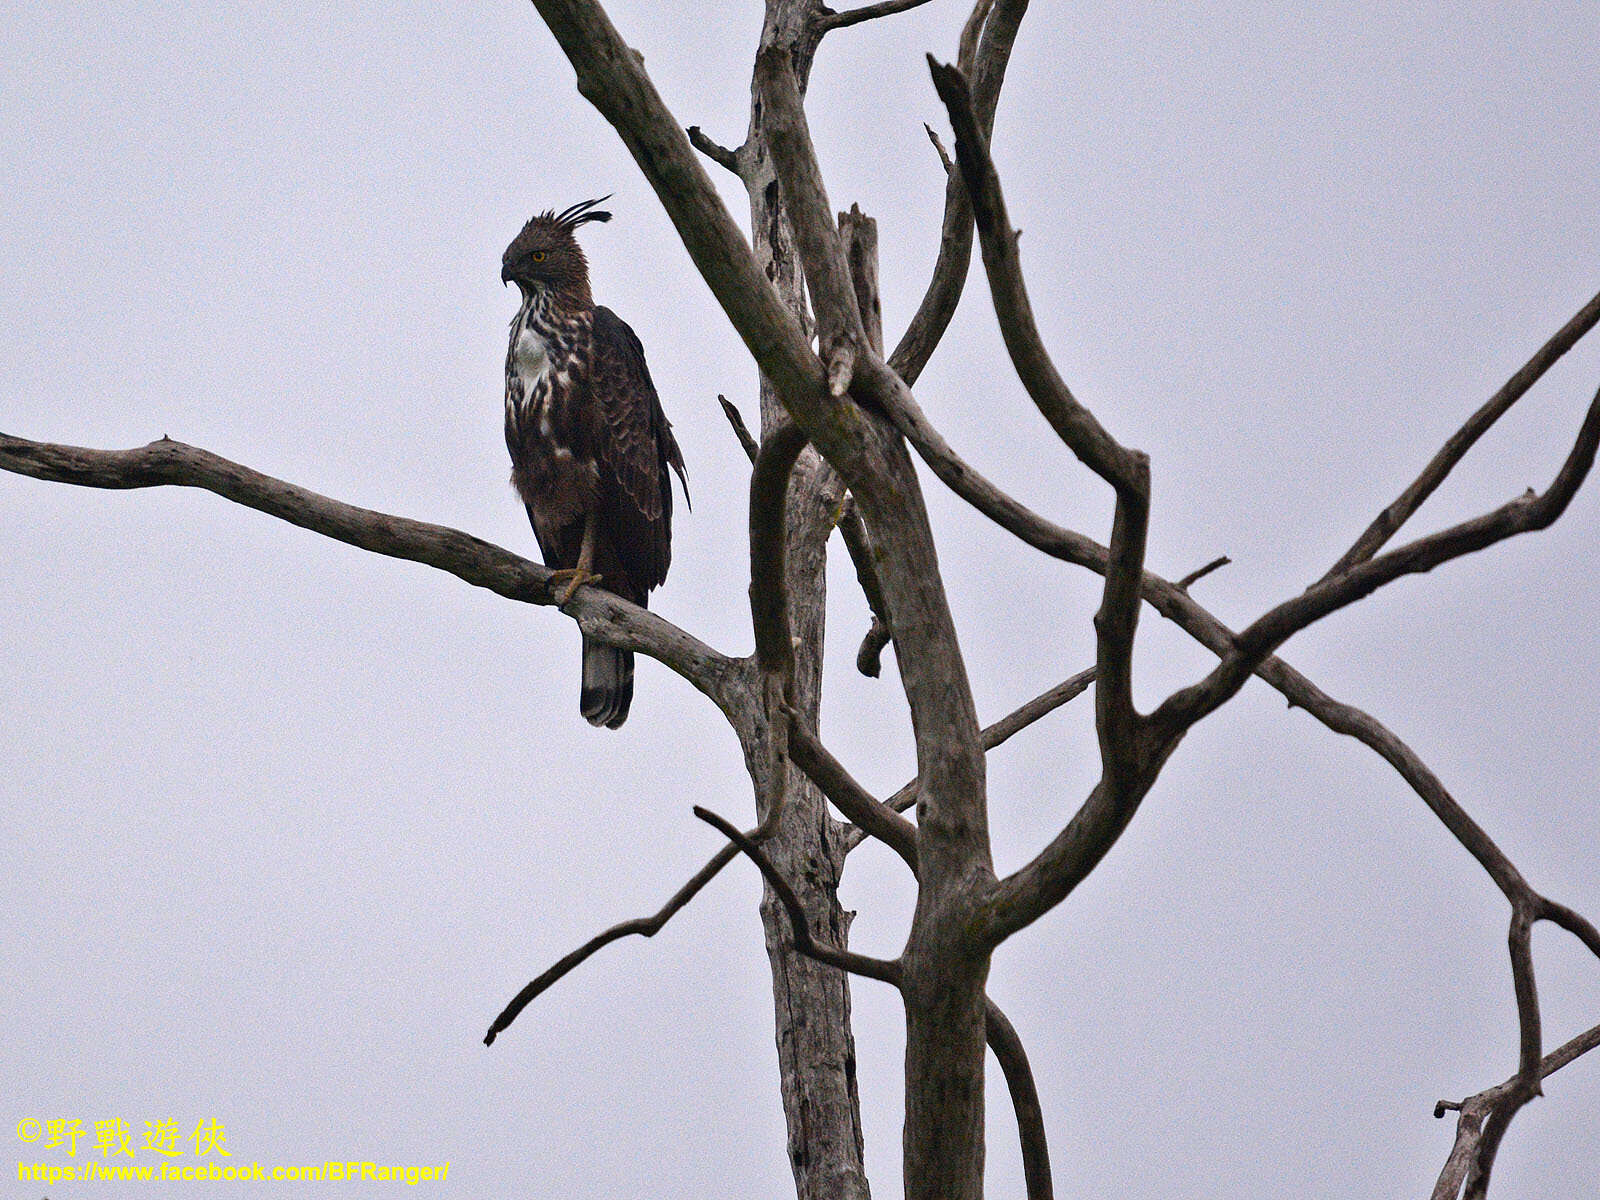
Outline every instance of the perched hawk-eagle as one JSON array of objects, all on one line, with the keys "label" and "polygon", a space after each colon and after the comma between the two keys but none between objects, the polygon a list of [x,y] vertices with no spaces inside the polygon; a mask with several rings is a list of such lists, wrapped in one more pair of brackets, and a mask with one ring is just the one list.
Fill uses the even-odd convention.
[{"label": "perched hawk-eagle", "polygon": [[[649,591],[663,581],[669,568],[672,502],[669,468],[676,471],[688,497],[684,463],[656,393],[638,336],[614,312],[592,301],[586,259],[573,234],[579,224],[610,220],[610,213],[594,209],[605,197],[532,217],[503,254],[502,280],[519,286],[522,303],[511,325],[506,371],[505,427],[514,485],[526,508],[545,562],[567,579],[564,604],[578,586],[592,583],[644,607]],[[626,720],[633,691],[633,654],[584,637],[580,712],[592,724],[616,729]]]}]

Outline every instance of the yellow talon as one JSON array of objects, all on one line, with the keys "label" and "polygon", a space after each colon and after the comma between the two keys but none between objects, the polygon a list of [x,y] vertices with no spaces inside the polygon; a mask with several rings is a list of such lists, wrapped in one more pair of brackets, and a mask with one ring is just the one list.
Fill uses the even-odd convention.
[{"label": "yellow talon", "polygon": [[585,585],[600,583],[603,577],[589,572],[581,567],[554,570],[551,574],[549,582],[553,588],[563,580],[567,582],[558,602],[558,607],[564,608],[578,588]]}]

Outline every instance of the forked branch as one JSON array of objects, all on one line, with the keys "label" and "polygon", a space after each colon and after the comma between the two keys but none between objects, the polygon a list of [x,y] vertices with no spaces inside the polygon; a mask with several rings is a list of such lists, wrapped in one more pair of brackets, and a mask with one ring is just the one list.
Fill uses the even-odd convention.
[{"label": "forked branch", "polygon": [[1569,350],[1600,321],[1600,294],[1596,294],[1556,333],[1505,384],[1453,434],[1416,479],[1371,524],[1322,579],[1328,580],[1371,558],[1401,528],[1445,479],[1482,435],[1522,397]]},{"label": "forked branch", "polygon": [[[1433,1115],[1441,1120],[1448,1110],[1459,1113],[1453,1147],[1431,1195],[1431,1200],[1459,1200],[1463,1185],[1467,1185],[1466,1200],[1481,1200],[1486,1195],[1489,1173],[1480,1163],[1484,1144],[1489,1132],[1486,1125],[1501,1108],[1526,1089],[1526,1076],[1520,1072],[1504,1082],[1459,1102],[1439,1101]],[[1596,1025],[1543,1057],[1538,1064],[1536,1079],[1540,1082],[1600,1045],[1600,1025]]]},{"label": "forked branch", "polygon": [[1328,577],[1261,616],[1237,636],[1231,649],[1206,678],[1170,696],[1151,717],[1159,726],[1174,730],[1186,728],[1223,704],[1276,648],[1298,631],[1405,575],[1427,572],[1444,563],[1481,550],[1513,536],[1546,529],[1562,515],[1592,468],[1600,438],[1600,394],[1598,390],[1587,410],[1570,453],[1543,495],[1532,491],[1489,512],[1350,567],[1339,575]]}]

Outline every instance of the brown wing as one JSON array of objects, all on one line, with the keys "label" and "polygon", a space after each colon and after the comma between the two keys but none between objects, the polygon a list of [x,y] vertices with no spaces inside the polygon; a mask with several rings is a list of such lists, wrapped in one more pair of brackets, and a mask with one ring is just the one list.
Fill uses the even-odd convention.
[{"label": "brown wing", "polygon": [[593,323],[589,383],[590,395],[599,416],[597,455],[600,471],[600,531],[628,575],[641,604],[647,592],[664,581],[671,561],[671,471],[677,472],[688,497],[684,462],[653,385],[640,341],[628,325],[607,308],[597,306]]}]

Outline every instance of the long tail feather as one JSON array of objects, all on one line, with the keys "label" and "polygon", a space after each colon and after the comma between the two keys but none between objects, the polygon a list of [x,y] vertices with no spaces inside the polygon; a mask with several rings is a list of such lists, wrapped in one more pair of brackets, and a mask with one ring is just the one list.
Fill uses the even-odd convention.
[{"label": "long tail feather", "polygon": [[580,712],[593,725],[614,729],[620,727],[627,718],[633,693],[634,655],[632,651],[615,648],[585,637],[583,641],[583,658]]}]

